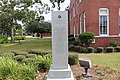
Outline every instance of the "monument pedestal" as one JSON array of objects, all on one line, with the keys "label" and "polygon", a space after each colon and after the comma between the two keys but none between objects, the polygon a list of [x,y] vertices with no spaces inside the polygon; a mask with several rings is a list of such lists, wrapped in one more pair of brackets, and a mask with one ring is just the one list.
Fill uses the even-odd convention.
[{"label": "monument pedestal", "polygon": [[74,80],[74,79],[70,66],[68,64],[68,69],[53,69],[51,65],[51,69],[49,71],[48,75],[47,80]]}]

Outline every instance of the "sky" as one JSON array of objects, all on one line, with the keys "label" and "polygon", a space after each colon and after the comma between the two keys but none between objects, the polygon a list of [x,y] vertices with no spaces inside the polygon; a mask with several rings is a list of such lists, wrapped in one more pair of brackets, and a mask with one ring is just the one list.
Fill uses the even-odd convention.
[{"label": "sky", "polygon": [[[63,3],[61,3],[61,11],[64,11],[66,7],[68,7],[70,3],[70,0],[65,0],[65,2]],[[47,14],[44,14],[45,18],[45,21],[50,21],[51,19],[51,13]],[[47,4],[51,7],[52,7],[52,5],[49,0],[42,0],[43,2]],[[57,11],[56,7],[55,9],[54,7],[53,11]],[[57,8],[57,5],[56,6]]]}]

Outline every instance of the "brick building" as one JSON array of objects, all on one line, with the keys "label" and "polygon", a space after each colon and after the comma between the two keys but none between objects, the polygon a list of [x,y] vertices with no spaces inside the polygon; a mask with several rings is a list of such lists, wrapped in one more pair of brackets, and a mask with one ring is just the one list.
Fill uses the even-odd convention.
[{"label": "brick building", "polygon": [[71,34],[78,35],[83,32],[93,32],[95,35],[95,40],[92,44],[91,46],[96,47],[102,46],[104,47],[109,46],[109,42],[112,40],[116,40],[120,42],[120,0],[70,0],[69,13],[69,33]]}]

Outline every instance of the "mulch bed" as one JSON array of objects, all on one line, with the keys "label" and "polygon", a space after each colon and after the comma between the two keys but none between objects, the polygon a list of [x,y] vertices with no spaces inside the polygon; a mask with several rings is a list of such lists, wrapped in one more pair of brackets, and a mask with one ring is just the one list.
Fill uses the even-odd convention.
[{"label": "mulch bed", "polygon": [[[74,76],[76,79],[77,80],[120,80],[120,70],[113,70],[105,67],[99,66],[93,66],[89,71],[92,76],[93,77],[86,78],[82,76],[83,71],[84,73],[84,68],[83,68],[78,65],[75,65],[71,66],[71,68]],[[37,80],[44,80],[46,75],[47,75],[47,72],[39,72],[37,78]]]}]

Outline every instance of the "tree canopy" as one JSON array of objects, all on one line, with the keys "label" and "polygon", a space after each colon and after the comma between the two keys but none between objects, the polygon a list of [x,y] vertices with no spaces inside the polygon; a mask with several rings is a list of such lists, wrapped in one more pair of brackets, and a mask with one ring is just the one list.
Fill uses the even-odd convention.
[{"label": "tree canopy", "polygon": [[60,8],[60,4],[64,2],[66,0],[50,0],[50,1],[53,5],[53,9],[55,7],[55,3],[57,3],[58,9],[58,10],[62,9]]},{"label": "tree canopy", "polygon": [[[11,42],[14,42],[13,36],[15,27],[18,23],[18,21],[22,21],[23,25],[25,25],[25,26],[31,23],[31,22],[35,22],[35,20],[36,18],[40,20],[42,20],[45,18],[42,15],[44,12],[47,13],[51,10],[50,9],[48,5],[44,3],[40,0],[33,0],[35,1],[29,0],[4,0],[0,1],[0,29],[1,29],[0,31],[5,34],[9,34],[10,33],[11,38]],[[31,9],[34,8],[33,10]]]},{"label": "tree canopy", "polygon": [[48,22],[43,22],[45,21],[40,22],[36,21],[37,22],[32,23],[27,26],[25,27],[27,28],[25,28],[28,33],[38,33],[39,34],[40,33],[42,39],[43,35],[41,34],[51,32],[51,24]]}]

